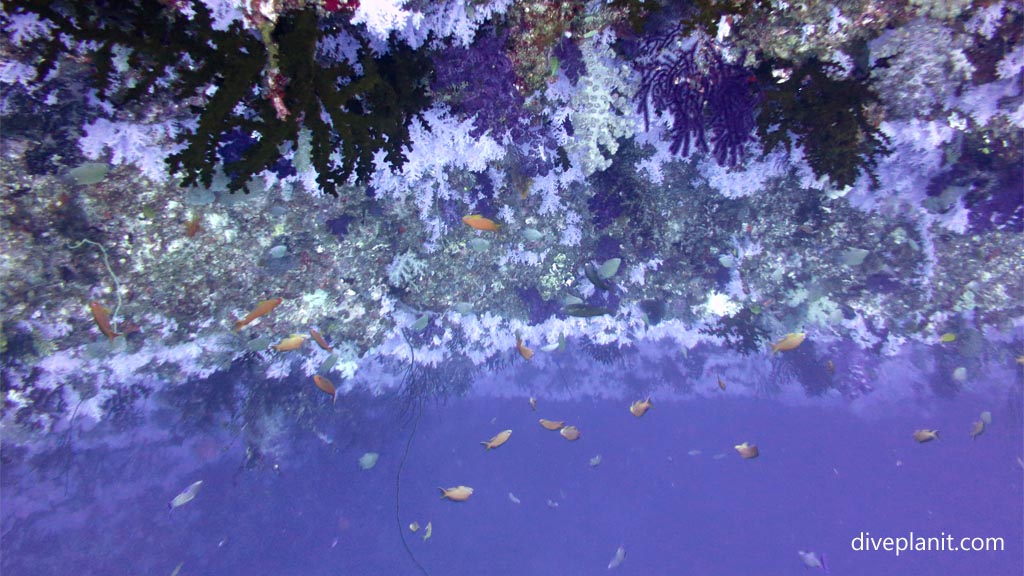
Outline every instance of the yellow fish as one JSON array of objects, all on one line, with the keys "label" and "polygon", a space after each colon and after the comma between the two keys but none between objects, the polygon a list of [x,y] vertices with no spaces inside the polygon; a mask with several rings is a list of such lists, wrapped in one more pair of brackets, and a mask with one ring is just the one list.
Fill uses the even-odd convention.
[{"label": "yellow fish", "polygon": [[757,446],[746,442],[734,446],[734,448],[743,459],[752,459],[759,456],[759,451]]},{"label": "yellow fish", "polygon": [[771,344],[774,353],[782,351],[789,351],[795,349],[806,339],[806,333],[791,333],[786,335],[783,339],[776,343]]},{"label": "yellow fish", "polygon": [[560,433],[563,437],[570,441],[574,441],[580,438],[580,432],[577,427],[573,426],[568,426],[561,428]]},{"label": "yellow fish", "polygon": [[488,441],[484,442],[480,442],[489,450],[499,447],[509,440],[512,432],[511,429],[500,432]]},{"label": "yellow fish", "polygon": [[652,405],[649,397],[642,401],[639,400],[632,403],[629,409],[631,414],[638,418],[643,416],[646,412]]},{"label": "yellow fish", "polygon": [[279,297],[267,300],[266,300],[259,303],[256,308],[243,319],[236,322],[234,326],[236,331],[251,323],[256,319],[269,313],[282,303],[283,299]]},{"label": "yellow fish", "polygon": [[564,427],[564,421],[553,421],[545,419],[540,419],[539,421],[542,427],[548,430],[553,430],[551,431],[559,430]]},{"label": "yellow fish", "polygon": [[277,344],[271,347],[279,352],[296,350],[302,345],[307,338],[305,335],[298,334],[294,334],[285,338],[284,338]]},{"label": "yellow fish", "polygon": [[501,226],[501,224],[477,214],[469,215],[462,217],[462,221],[467,225],[477,230],[488,231],[497,231]]},{"label": "yellow fish", "polygon": [[470,487],[459,485],[459,486],[448,488],[439,487],[442,493],[442,499],[448,499],[452,501],[461,502],[466,501],[473,494],[474,490]]},{"label": "yellow fish", "polygon": [[938,430],[920,429],[914,432],[913,435],[914,439],[919,443],[925,443],[934,440],[938,439]]},{"label": "yellow fish", "polygon": [[984,420],[974,421],[972,427],[970,434],[972,440],[976,439],[979,436],[984,432],[985,428],[985,424]]}]

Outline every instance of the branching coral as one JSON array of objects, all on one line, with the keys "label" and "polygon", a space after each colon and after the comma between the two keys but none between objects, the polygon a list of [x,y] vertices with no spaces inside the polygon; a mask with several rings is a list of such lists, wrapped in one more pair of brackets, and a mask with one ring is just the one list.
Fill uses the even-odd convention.
[{"label": "branching coral", "polygon": [[816,177],[829,176],[835,186],[842,187],[853,184],[863,171],[875,181],[874,170],[878,158],[888,153],[886,137],[869,119],[866,107],[879,100],[865,77],[835,79],[828,74],[834,66],[812,59],[791,73],[793,78],[783,82],[776,82],[775,71],[786,68],[782,63],[766,62],[759,67],[757,75],[765,89],[765,100],[757,119],[758,131],[767,154],[781,143],[789,150],[794,136],[798,145],[803,147],[806,158]]},{"label": "branching coral", "polygon": [[167,160],[170,172],[180,171],[183,184],[210,183],[222,159],[220,152],[222,138],[237,132],[257,135],[257,142],[239,159],[226,165],[231,190],[241,190],[253,175],[275,166],[288,143],[296,144],[301,127],[312,133],[312,159],[322,191],[337,196],[337,187],[353,176],[365,180],[372,171],[374,154],[383,150],[393,165],[402,164],[402,146],[408,139],[408,121],[428,103],[422,78],[430,72],[427,61],[409,49],[395,46],[388,54],[375,58],[362,38],[358,66],[345,61],[325,62],[316,57],[317,42],[325,32],[314,9],[292,10],[268,18],[260,14],[248,14],[260,35],[253,35],[236,20],[225,30],[215,29],[209,9],[201,2],[193,3],[189,16],[156,0],[135,0],[119,4],[116,13],[99,1],[50,3],[37,0],[12,1],[10,9],[37,15],[55,25],[58,31],[42,43],[43,56],[37,68],[40,78],[49,72],[62,54],[83,50],[96,62],[93,80],[101,97],[112,97],[119,107],[157,92],[172,94],[175,100],[199,106],[196,128],[180,136],[187,146]]},{"label": "branching coral", "polygon": [[710,135],[713,155],[720,164],[733,166],[742,159],[745,145],[751,138],[755,122],[754,117],[760,98],[760,92],[750,73],[739,66],[726,61],[708,36],[701,34],[685,36],[681,26],[677,26],[665,34],[652,37],[643,43],[637,65],[642,77],[637,96],[637,105],[649,130],[651,114],[667,113],[671,120],[671,153],[686,156],[691,153],[691,143],[698,152],[708,152],[708,140]]}]

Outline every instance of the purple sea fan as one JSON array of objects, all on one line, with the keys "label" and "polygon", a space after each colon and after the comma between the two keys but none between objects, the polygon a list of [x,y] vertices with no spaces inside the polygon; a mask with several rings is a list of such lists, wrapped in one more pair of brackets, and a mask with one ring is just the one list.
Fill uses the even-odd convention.
[{"label": "purple sea fan", "polygon": [[645,127],[649,129],[651,111],[670,114],[672,122],[670,152],[689,156],[691,143],[699,152],[708,152],[708,132],[713,146],[713,154],[719,164],[731,166],[741,161],[745,144],[752,138],[756,111],[761,99],[761,93],[751,74],[740,66],[726,62],[710,37],[700,33],[685,36],[682,27],[675,27],[668,34],[649,38],[642,43],[636,65],[641,75],[641,84],[637,94],[638,110],[644,115]]},{"label": "purple sea fan", "polygon": [[513,139],[517,141],[525,135],[528,121],[523,110],[524,99],[516,86],[517,78],[510,60],[505,51],[507,33],[499,35],[493,31],[479,33],[476,40],[469,48],[454,46],[444,50],[435,57],[435,80],[431,88],[459,115],[475,116],[474,128],[470,135],[477,137],[489,131],[499,140],[506,129],[511,131]]}]

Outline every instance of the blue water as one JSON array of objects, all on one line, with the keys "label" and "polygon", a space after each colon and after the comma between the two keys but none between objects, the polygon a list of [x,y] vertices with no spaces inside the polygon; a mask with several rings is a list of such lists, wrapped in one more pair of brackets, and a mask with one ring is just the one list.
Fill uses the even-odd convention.
[{"label": "blue water", "polygon": [[[399,523],[414,557],[430,575],[559,575],[604,573],[619,544],[627,551],[618,574],[796,574],[805,571],[796,550],[824,552],[831,574],[1019,574],[1022,570],[1022,470],[1016,460],[1021,451],[1021,424],[1003,408],[965,398],[939,406],[929,418],[869,419],[840,408],[790,407],[773,400],[703,400],[659,402],[641,419],[633,418],[623,401],[548,402],[541,397],[535,413],[524,399],[469,398],[423,408],[402,475],[399,519],[396,523],[396,475],[412,426],[386,404],[360,432],[328,445],[307,433],[297,435],[291,456],[250,469],[241,468],[242,448],[227,435],[154,442],[89,454],[88,476],[71,479],[70,499],[16,521],[4,510],[4,574],[169,574],[183,561],[180,574],[316,575],[421,573],[401,546]],[[911,531],[926,536],[1002,537],[1006,548],[997,552],[853,552],[850,541],[865,531],[874,537],[904,537]],[[578,425],[583,438],[571,443],[536,423],[540,416]],[[33,476],[19,465],[4,467],[4,492],[31,488]],[[200,478],[205,482],[195,500],[170,512],[166,505],[177,492]],[[462,484],[476,489],[467,503],[440,500],[438,487]],[[982,410],[992,410],[994,420],[987,432],[972,442],[968,427]],[[479,443],[508,427],[514,431],[507,445],[487,452]],[[746,440],[760,446],[760,458],[743,461],[731,447]],[[940,429],[940,441],[916,444],[910,434],[923,427]],[[356,462],[362,453],[372,450],[382,454],[375,468],[363,472]],[[414,521],[434,526],[428,541],[403,527]],[[592,468],[588,460],[599,453],[602,463]]]}]

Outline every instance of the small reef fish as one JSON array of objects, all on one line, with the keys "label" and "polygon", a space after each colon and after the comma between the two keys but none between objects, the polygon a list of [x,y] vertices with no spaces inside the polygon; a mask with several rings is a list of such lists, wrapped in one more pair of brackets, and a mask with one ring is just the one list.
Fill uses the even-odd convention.
[{"label": "small reef fish", "polygon": [[501,226],[502,225],[478,214],[473,215],[462,216],[462,221],[467,225],[474,229],[484,231],[498,231]]},{"label": "small reef fish", "polygon": [[834,375],[835,371],[835,365],[834,363],[831,359],[826,361],[825,365],[825,369],[828,375],[830,376]]},{"label": "small reef fish", "polygon": [[420,528],[420,526],[418,522],[414,521],[415,522],[410,523],[408,527],[411,532],[416,533]]},{"label": "small reef fish", "polygon": [[305,335],[299,334],[294,334],[290,336],[283,338],[278,344],[272,345],[272,348],[279,352],[290,351],[300,348],[307,338]]},{"label": "small reef fish", "polygon": [[89,303],[89,309],[98,328],[102,334],[112,341],[121,334],[113,330],[111,323],[111,311],[96,300]]},{"label": "small reef fish", "polygon": [[485,446],[487,451],[499,447],[508,441],[512,433],[511,428],[498,433],[488,441],[480,443]]},{"label": "small reef fish", "polygon": [[337,394],[337,389],[331,381],[325,377],[318,375],[313,375],[313,381],[317,387],[324,392],[332,396],[334,404],[336,403],[338,392]]},{"label": "small reef fish", "polygon": [[647,399],[643,400],[634,401],[631,405],[629,409],[631,414],[638,418],[643,416],[647,410],[651,408],[652,404],[649,396]]},{"label": "small reef fish", "polygon": [[310,328],[310,335],[317,344],[324,350],[329,352],[333,352],[333,349],[327,342],[324,338],[316,329]]},{"label": "small reef fish", "polygon": [[945,333],[941,335],[940,340],[943,343],[951,343],[957,340],[956,334],[952,333]]},{"label": "small reef fish", "polygon": [[204,482],[200,479],[189,486],[170,501],[168,505],[168,509],[173,509],[181,506],[193,500]]},{"label": "small reef fish", "polygon": [[752,459],[759,456],[759,450],[757,446],[744,442],[742,444],[736,445],[733,447],[743,459]]},{"label": "small reef fish", "polygon": [[806,339],[806,333],[791,333],[786,335],[783,339],[776,343],[771,344],[773,353],[789,351],[795,349]]},{"label": "small reef fish", "polygon": [[442,493],[441,498],[457,502],[462,502],[468,500],[475,490],[470,487],[459,485],[459,486],[448,488],[439,487]]},{"label": "small reef fish", "polygon": [[990,411],[985,411],[980,414],[980,420],[986,424],[984,425],[991,425],[992,421],[992,415]]},{"label": "small reef fish", "polygon": [[186,236],[189,238],[194,238],[202,229],[201,222],[201,218],[198,212],[192,214],[192,218],[186,223]]},{"label": "small reef fish", "polygon": [[601,454],[598,454],[589,459],[589,466],[592,467],[596,467],[601,464],[602,460],[602,458]]},{"label": "small reef fish", "polygon": [[235,322],[234,326],[236,331],[240,330],[260,317],[268,314],[283,302],[283,298],[279,297],[262,301],[243,319]]},{"label": "small reef fish", "polygon": [[727,386],[720,376],[717,376],[717,384],[720,390],[725,391]]},{"label": "small reef fish", "polygon": [[540,419],[539,422],[541,426],[548,430],[554,431],[562,429],[564,426],[564,421],[553,421],[545,419]]},{"label": "small reef fish", "polygon": [[559,503],[550,499],[546,500],[546,504],[549,508],[553,509],[557,509],[559,507]]},{"label": "small reef fish", "polygon": [[170,575],[171,576],[178,576],[186,562],[182,561],[174,568]]},{"label": "small reef fish", "polygon": [[797,552],[801,560],[807,568],[821,568],[825,573],[829,573],[826,563],[824,554],[818,554],[812,551],[803,551],[801,550]]},{"label": "small reef fish", "polygon": [[577,427],[573,426],[566,426],[561,428],[559,432],[565,438],[570,441],[574,441],[580,438],[580,432]]},{"label": "small reef fish", "polygon": [[521,502],[520,499],[513,494],[514,493],[509,492],[508,495],[509,500],[513,503],[518,505],[522,503]]},{"label": "small reef fish", "polygon": [[914,439],[919,443],[925,443],[934,440],[938,439],[938,430],[920,429],[914,432],[913,435]]},{"label": "small reef fish", "polygon": [[981,420],[973,422],[972,427],[970,434],[972,440],[976,439],[979,436],[984,432],[985,428],[985,422]]},{"label": "small reef fish", "polygon": [[565,306],[563,309],[567,315],[575,317],[588,318],[614,314],[614,310],[608,308],[597,306],[592,306],[584,304],[571,304]]},{"label": "small reef fish", "polygon": [[624,547],[620,545],[617,549],[614,556],[609,563],[607,567],[608,570],[611,570],[621,565],[625,558],[625,551]]},{"label": "small reef fish", "polygon": [[518,333],[516,336],[516,348],[519,353],[525,360],[529,360],[533,357],[534,353],[531,349],[524,345],[522,339]]},{"label": "small reef fish", "polygon": [[588,262],[584,266],[584,273],[588,280],[598,289],[605,291],[611,291],[612,285],[603,278],[602,278],[593,264]]},{"label": "small reef fish", "polygon": [[423,541],[426,541],[431,538],[432,534],[432,522],[428,522],[424,529],[424,533],[422,537]]},{"label": "small reef fish", "polygon": [[532,411],[536,411],[536,407],[537,403],[536,399],[534,397],[530,397],[529,402]]},{"label": "small reef fish", "polygon": [[720,460],[726,457],[726,454],[724,453],[717,453],[719,454],[715,454],[712,458],[715,460]]},{"label": "small reef fish", "polygon": [[379,454],[374,452],[367,452],[359,458],[358,462],[361,469],[364,470],[369,470],[373,468],[376,464],[379,458]]},{"label": "small reef fish", "polygon": [[689,456],[698,456],[702,454],[702,451],[698,449],[692,449],[686,453]]}]

